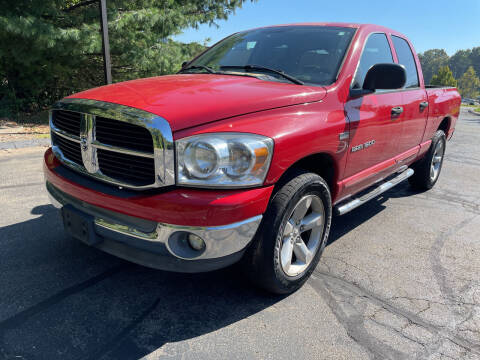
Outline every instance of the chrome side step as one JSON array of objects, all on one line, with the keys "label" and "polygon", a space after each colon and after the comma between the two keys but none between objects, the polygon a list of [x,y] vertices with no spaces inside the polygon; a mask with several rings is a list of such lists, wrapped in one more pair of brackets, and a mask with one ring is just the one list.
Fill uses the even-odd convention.
[{"label": "chrome side step", "polygon": [[379,195],[393,187],[414,174],[414,170],[409,168],[396,176],[388,180],[383,182],[372,190],[361,196],[356,198],[354,198],[347,202],[336,206],[335,210],[338,215],[343,215],[374,198]]}]

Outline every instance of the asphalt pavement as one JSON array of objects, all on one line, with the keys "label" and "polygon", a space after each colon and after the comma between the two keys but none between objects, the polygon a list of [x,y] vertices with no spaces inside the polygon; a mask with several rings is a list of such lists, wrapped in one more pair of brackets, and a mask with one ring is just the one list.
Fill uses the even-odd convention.
[{"label": "asphalt pavement", "polygon": [[302,289],[289,296],[273,296],[257,290],[244,280],[235,267],[211,273],[189,275],[162,272],[129,263],[65,237],[57,211],[48,202],[41,169],[44,146],[0,152],[0,358],[13,359],[373,359],[480,359],[480,117],[463,110],[454,137],[448,144],[444,166],[437,185],[431,191],[420,193],[411,191],[406,182],[344,216],[334,218],[331,239],[314,274]]}]

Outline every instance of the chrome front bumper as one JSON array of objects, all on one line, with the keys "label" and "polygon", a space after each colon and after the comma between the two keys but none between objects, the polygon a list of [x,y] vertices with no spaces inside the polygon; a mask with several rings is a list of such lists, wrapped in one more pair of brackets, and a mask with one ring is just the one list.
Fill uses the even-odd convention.
[{"label": "chrome front bumper", "polygon": [[[203,227],[195,227],[183,226],[154,222],[121,214],[91,205],[69,195],[47,182],[46,186],[48,194],[53,205],[58,208],[69,205],[94,218],[94,231],[99,237],[99,244],[94,246],[120,257],[148,266],[167,270],[184,271],[180,268],[171,269],[163,264],[158,263],[149,256],[149,261],[139,260],[129,254],[124,254],[125,251],[130,252],[127,248],[135,248],[139,251],[159,254],[161,257],[170,256],[182,263],[189,262],[213,261],[230,256],[241,253],[252,240],[261,222],[262,214],[239,222],[221,226]],[[195,234],[205,241],[205,248],[201,251],[197,251],[191,248],[186,240],[187,234]],[[118,247],[124,249],[119,254]]]}]

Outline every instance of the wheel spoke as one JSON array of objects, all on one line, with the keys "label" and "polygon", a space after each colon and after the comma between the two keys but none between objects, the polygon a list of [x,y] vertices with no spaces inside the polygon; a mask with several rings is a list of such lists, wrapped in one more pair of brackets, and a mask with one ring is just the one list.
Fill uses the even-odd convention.
[{"label": "wheel spoke", "polygon": [[439,142],[436,147],[435,155],[436,154],[438,154],[442,152],[443,148],[443,143],[441,142]]},{"label": "wheel spoke", "polygon": [[302,220],[305,216],[307,212],[310,207],[312,201],[312,197],[304,197],[298,204],[293,213],[291,218],[296,222],[296,223]]},{"label": "wheel spoke", "polygon": [[287,237],[284,237],[280,256],[281,258],[281,263],[284,270],[288,272],[290,268],[292,260],[293,250],[294,246],[292,242],[291,241],[291,237],[289,236],[285,236]]},{"label": "wheel spoke", "polygon": [[306,245],[304,241],[300,239],[300,240],[296,242],[293,248],[293,250],[297,258],[298,259],[304,263],[307,264],[310,262],[311,258],[311,252]]},{"label": "wheel spoke", "polygon": [[440,155],[436,155],[435,157],[434,155],[433,162],[435,164],[440,163],[442,159],[442,156]]},{"label": "wheel spoke", "polygon": [[301,232],[304,232],[310,230],[314,228],[322,225],[322,214],[316,212],[312,212],[312,213],[308,215],[304,218],[301,221]]},{"label": "wheel spoke", "polygon": [[433,180],[435,176],[435,170],[433,164],[430,169],[430,176]]},{"label": "wheel spoke", "polygon": [[283,235],[286,236],[287,236],[291,234],[294,228],[294,226],[291,221],[287,221],[287,223],[286,223]]}]

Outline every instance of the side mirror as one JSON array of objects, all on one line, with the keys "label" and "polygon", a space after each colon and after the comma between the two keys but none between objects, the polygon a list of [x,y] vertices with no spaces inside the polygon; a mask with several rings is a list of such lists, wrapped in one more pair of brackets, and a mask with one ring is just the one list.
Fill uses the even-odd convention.
[{"label": "side mirror", "polygon": [[402,65],[391,63],[380,63],[372,66],[368,71],[365,77],[362,89],[351,89],[351,95],[356,96],[371,93],[379,89],[385,90],[390,89],[400,89],[406,84],[406,72],[404,66]]},{"label": "side mirror", "polygon": [[188,65],[189,62],[188,61],[184,61],[181,66],[182,70],[186,65]]},{"label": "side mirror", "polygon": [[367,90],[388,89],[397,89],[401,88],[405,85],[406,81],[406,72],[403,65],[389,63],[374,64],[368,71],[364,80],[363,89]]}]

